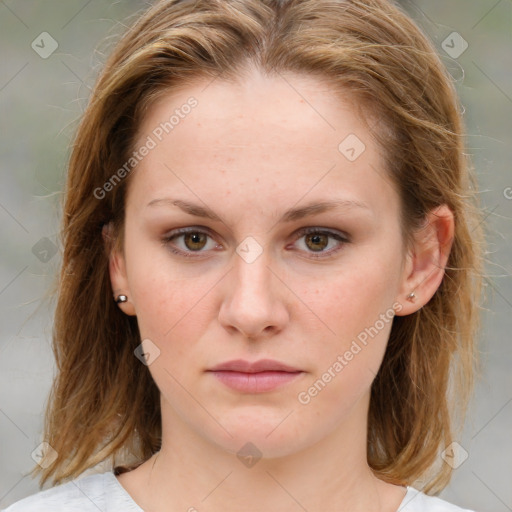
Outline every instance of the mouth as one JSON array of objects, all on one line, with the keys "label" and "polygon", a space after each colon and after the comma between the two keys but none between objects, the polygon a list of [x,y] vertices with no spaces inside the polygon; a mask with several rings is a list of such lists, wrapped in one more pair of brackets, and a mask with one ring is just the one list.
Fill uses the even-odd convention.
[{"label": "mouth", "polygon": [[235,390],[248,393],[258,393],[270,391],[280,387],[294,380],[306,372],[274,360],[264,359],[252,363],[241,359],[224,362],[206,371],[209,372],[225,385]]}]

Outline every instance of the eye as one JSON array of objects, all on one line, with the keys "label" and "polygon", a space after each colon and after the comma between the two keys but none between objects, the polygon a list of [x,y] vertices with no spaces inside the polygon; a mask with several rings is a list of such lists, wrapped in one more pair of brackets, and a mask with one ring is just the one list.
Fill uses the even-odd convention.
[{"label": "eye", "polygon": [[[298,237],[298,240],[304,239],[304,245],[306,248],[306,252],[311,252],[310,257],[319,258],[328,257],[342,249],[345,244],[351,242],[348,236],[341,233],[313,227],[314,228],[304,228],[297,233]],[[330,239],[338,241],[336,243],[330,243]],[[328,246],[332,246],[330,250],[325,250]]]},{"label": "eye", "polygon": [[[168,248],[172,252],[179,255],[187,257],[195,257],[194,253],[206,252],[202,250],[207,246],[208,238],[211,238],[208,232],[195,228],[185,228],[176,230],[162,239],[162,244]],[[181,248],[175,246],[180,244],[170,243],[176,239],[182,239],[183,244]],[[218,248],[218,244],[213,244],[213,247],[206,248],[208,249]]]},{"label": "eye", "polygon": [[[209,232],[202,229],[192,227],[177,229],[162,239],[162,244],[175,254],[186,257],[199,257],[199,253],[218,248],[222,246],[213,242],[208,248],[208,238],[212,238]],[[342,249],[345,244],[350,243],[350,238],[342,233],[313,227],[314,228],[302,228],[296,235],[298,240],[304,239],[305,251],[309,253],[308,257],[315,258],[322,258],[330,256]],[[178,244],[173,241],[178,239],[182,239],[182,244]],[[333,239],[337,242],[332,243]],[[325,249],[331,247],[328,251]]]}]

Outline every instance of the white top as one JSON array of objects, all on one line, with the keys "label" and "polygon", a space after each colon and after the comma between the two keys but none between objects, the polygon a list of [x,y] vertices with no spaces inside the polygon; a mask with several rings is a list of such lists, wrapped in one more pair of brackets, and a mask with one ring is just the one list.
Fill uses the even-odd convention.
[{"label": "white top", "polygon": [[[88,475],[42,491],[21,499],[0,512],[121,512],[143,512],[115,476],[113,470],[104,473]],[[427,495],[408,485],[406,494],[397,512],[475,512],[470,510],[458,507],[439,498]]]}]

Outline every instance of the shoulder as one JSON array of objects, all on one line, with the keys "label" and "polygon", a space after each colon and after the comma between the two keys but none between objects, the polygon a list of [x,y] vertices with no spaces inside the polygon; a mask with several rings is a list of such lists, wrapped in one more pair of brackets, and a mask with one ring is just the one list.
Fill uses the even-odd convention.
[{"label": "shoulder", "polygon": [[440,498],[427,495],[420,491],[412,487],[408,487],[406,495],[397,511],[398,512],[476,512],[471,510],[461,508]]},{"label": "shoulder", "polygon": [[106,472],[77,478],[66,483],[39,492],[24,498],[12,504],[0,512],[61,512],[94,512],[107,510],[112,503],[112,498],[116,499],[119,492],[116,479],[112,472]]}]

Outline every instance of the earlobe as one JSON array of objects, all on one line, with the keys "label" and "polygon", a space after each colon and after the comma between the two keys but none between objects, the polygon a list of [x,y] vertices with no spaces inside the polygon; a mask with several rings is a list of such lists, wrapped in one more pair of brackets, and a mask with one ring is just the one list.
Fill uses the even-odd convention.
[{"label": "earlobe", "polygon": [[396,299],[403,305],[397,315],[402,316],[408,315],[420,309],[432,298],[442,281],[452,245],[454,234],[454,215],[447,205],[442,205],[429,212],[423,227],[414,234],[414,247],[407,256],[407,260],[402,277],[402,282],[400,288],[400,294]]},{"label": "earlobe", "polygon": [[113,299],[124,313],[131,316],[136,316],[134,305],[130,299],[130,292],[124,256],[119,250],[116,243],[113,234],[113,227],[111,222],[104,225],[102,231],[102,236],[105,243],[105,248],[109,262],[109,272],[111,284],[113,292]]}]

